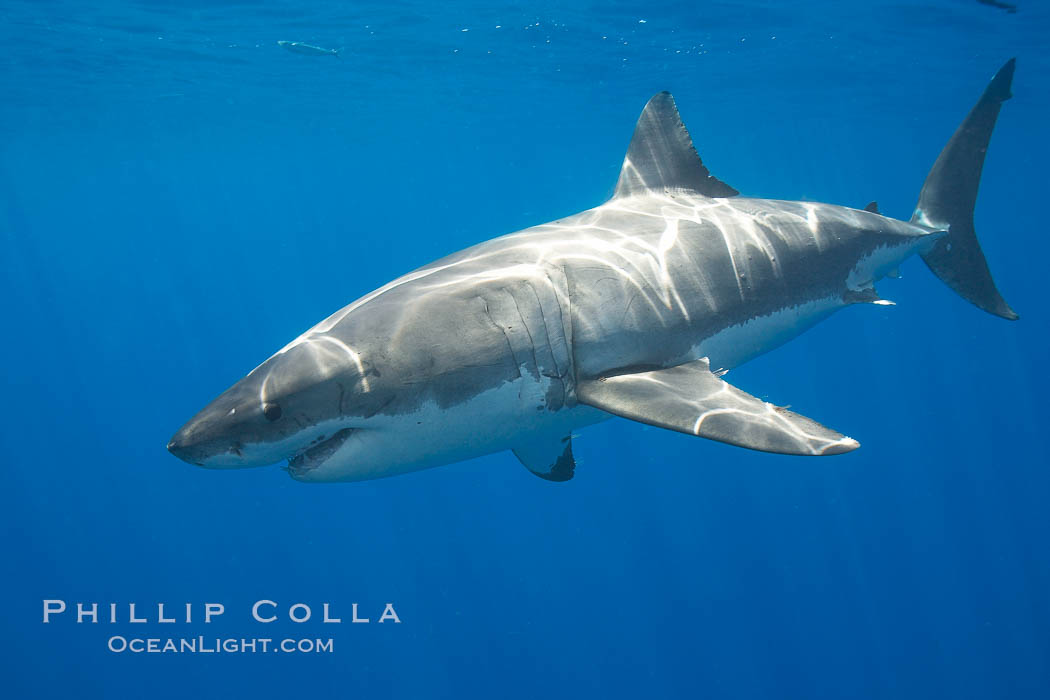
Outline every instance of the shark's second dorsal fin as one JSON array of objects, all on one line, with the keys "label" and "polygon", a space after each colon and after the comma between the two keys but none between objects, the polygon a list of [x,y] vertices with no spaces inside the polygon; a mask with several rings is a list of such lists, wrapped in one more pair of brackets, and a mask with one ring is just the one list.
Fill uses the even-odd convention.
[{"label": "shark's second dorsal fin", "polygon": [[673,98],[669,92],[660,92],[647,103],[638,121],[621,170],[614,197],[630,196],[644,191],[672,189],[692,191],[710,197],[730,197],[740,194],[737,190],[715,178],[703,164],[680,117]]}]

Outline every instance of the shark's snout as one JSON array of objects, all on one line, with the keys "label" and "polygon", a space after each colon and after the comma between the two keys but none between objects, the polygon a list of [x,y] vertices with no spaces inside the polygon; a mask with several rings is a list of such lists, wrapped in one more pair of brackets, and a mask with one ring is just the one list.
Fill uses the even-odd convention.
[{"label": "shark's snout", "polygon": [[230,407],[224,397],[220,397],[189,420],[173,435],[167,445],[167,450],[180,459],[191,464],[212,468],[232,468],[261,466],[274,462],[267,454],[262,460],[252,440],[250,432],[245,430],[245,423],[252,423],[251,417],[245,422],[237,416],[247,412],[243,406],[240,410]]},{"label": "shark's snout", "polygon": [[194,461],[192,454],[192,450],[180,429],[172,438],[167,445],[167,449],[175,456],[184,461],[201,466],[200,462]]},{"label": "shark's snout", "polygon": [[[199,414],[182,426],[172,437],[166,448],[175,456],[184,461],[199,466],[242,466],[235,462],[241,451],[236,443],[224,438],[210,425],[207,417]],[[226,455],[226,459],[221,459]]]}]

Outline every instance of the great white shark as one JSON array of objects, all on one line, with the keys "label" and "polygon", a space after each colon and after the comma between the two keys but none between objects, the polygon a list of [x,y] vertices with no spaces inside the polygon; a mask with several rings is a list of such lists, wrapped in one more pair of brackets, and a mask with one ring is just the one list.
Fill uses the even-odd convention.
[{"label": "great white shark", "polygon": [[781,345],[839,309],[858,303],[883,303],[873,285],[917,253],[943,282],[979,308],[1006,319],[1018,318],[998,292],[976,237],[972,216],[986,149],[1002,103],[1009,98],[1015,63],[1012,59],[999,71],[937,159],[926,180],[910,222],[884,217],[874,204],[862,209],[819,203],[747,198],[712,175],[700,160],[669,92],[651,98],[638,120],[613,197],[594,209],[478,244],[409,273],[360,298],[299,336],[206,406],[174,435],[167,448],[184,461],[210,468],[254,467],[286,461],[290,476],[304,482],[354,481],[390,476],[509,449],[536,475],[559,482],[573,477],[572,431],[615,416],[756,450],[793,455],[832,455],[855,450],[860,443],[801,415],[763,401],[724,381],[725,372]]}]

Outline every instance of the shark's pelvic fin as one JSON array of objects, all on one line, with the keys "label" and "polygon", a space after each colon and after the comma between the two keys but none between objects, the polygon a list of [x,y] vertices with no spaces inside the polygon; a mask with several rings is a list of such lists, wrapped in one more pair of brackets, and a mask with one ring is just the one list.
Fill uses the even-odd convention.
[{"label": "shark's pelvic fin", "polygon": [[973,216],[980,178],[989,141],[1003,102],[1011,97],[1011,86],[1016,60],[1011,58],[996,74],[979,100],[956,131],[937,159],[926,179],[912,221],[924,225],[948,230],[949,234],[939,239],[929,251],[921,256],[936,276],[962,297],[985,311],[1009,320],[1015,320],[1019,317],[1004,300],[997,289],[976,235]]},{"label": "shark's pelvic fin", "polygon": [[694,147],[689,134],[680,117],[673,98],[669,92],[662,92],[653,97],[644,108],[638,121],[621,170],[614,197],[628,196],[649,190],[687,190],[711,197],[730,197],[740,194],[737,190],[715,178],[703,164]]},{"label": "shark's pelvic fin", "polygon": [[547,439],[539,440],[531,444],[513,449],[513,453],[529,471],[546,480],[560,482],[569,480],[574,476],[575,462],[572,451],[572,437],[567,435],[563,438],[551,440]]},{"label": "shark's pelvic fin", "polygon": [[616,415],[652,425],[760,451],[807,456],[840,454],[858,448],[860,443],[798,414],[765,402],[730,385],[711,372],[708,360],[705,358],[672,368],[618,375],[577,382],[577,396],[580,402]]}]

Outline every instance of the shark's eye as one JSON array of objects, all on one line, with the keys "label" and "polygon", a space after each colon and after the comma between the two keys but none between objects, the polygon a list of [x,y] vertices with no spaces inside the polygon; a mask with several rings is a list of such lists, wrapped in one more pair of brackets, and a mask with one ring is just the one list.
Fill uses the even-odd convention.
[{"label": "shark's eye", "polygon": [[272,403],[265,403],[263,406],[263,414],[267,420],[272,422],[278,420],[282,414],[282,410],[278,404]]}]

